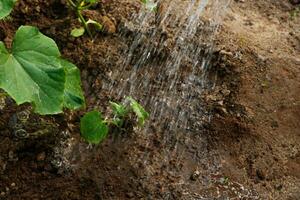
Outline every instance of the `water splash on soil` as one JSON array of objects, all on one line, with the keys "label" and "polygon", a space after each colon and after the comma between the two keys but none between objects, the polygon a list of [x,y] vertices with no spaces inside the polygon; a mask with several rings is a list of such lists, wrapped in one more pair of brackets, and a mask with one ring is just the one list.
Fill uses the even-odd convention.
[{"label": "water splash on soil", "polygon": [[[126,138],[119,135],[118,139],[106,140],[100,147],[107,150],[102,152],[94,148],[90,149],[74,140],[67,141],[67,147],[62,157],[68,157],[67,165],[77,170],[88,168],[88,163],[93,161],[92,151],[97,154],[101,153],[102,166],[110,165],[110,161],[104,153],[111,148],[115,158],[120,165],[129,165],[131,170],[125,173],[128,180],[132,179],[128,173],[134,172],[133,178],[138,182],[139,190],[147,191],[151,197],[162,199],[172,199],[182,197],[182,199],[239,198],[246,198],[252,195],[251,191],[244,188],[239,184],[225,180],[224,176],[220,173],[222,165],[220,155],[208,145],[209,138],[206,134],[204,126],[210,121],[211,115],[210,110],[203,101],[204,93],[215,87],[216,77],[210,70],[214,47],[214,39],[227,8],[230,0],[158,0],[155,13],[143,6],[133,20],[122,25],[118,39],[128,46],[120,57],[120,68],[113,68],[107,81],[103,81],[101,91],[111,97],[116,101],[122,101],[127,96],[131,96],[142,104],[150,112],[151,116],[149,121],[143,129],[137,129]],[[119,165],[101,174],[93,173],[95,177],[100,176],[98,184],[101,185],[101,180],[123,177],[124,173]],[[110,195],[102,197],[110,200]],[[66,161],[58,159],[59,164]],[[124,159],[123,154],[127,154]]]},{"label": "water splash on soil", "polygon": [[123,62],[123,68],[112,74],[114,82],[107,86],[111,95],[122,99],[126,96],[132,96],[137,99],[151,111],[151,116],[154,121],[160,122],[165,133],[166,131],[166,125],[168,130],[175,130],[182,129],[187,130],[192,128],[194,132],[196,128],[201,129],[201,118],[207,115],[200,104],[199,99],[203,90],[213,87],[214,82],[207,77],[212,53],[214,36],[218,28],[225,11],[228,4],[228,0],[217,1],[199,0],[195,1],[157,1],[157,12],[155,12],[145,9],[136,16],[133,22],[126,24],[123,33],[125,36],[130,31],[134,33],[132,39],[129,49],[124,56],[126,58]]},{"label": "water splash on soil", "polygon": [[[207,139],[202,133],[203,127],[210,119],[210,111],[205,106],[201,99],[203,91],[207,91],[214,87],[215,79],[209,72],[213,52],[215,36],[230,0],[218,0],[214,1],[204,0],[181,1],[177,0],[158,0],[157,5],[157,13],[145,8],[132,21],[125,24],[121,34],[121,38],[131,39],[128,50],[124,55],[123,67],[112,73],[113,82],[103,87],[113,96],[120,100],[127,96],[131,96],[140,101],[150,112],[151,116],[150,123],[142,131],[147,144],[146,149],[152,145],[154,140],[159,140],[159,146],[162,147],[158,160],[154,160],[151,152],[146,151],[138,158],[144,165],[148,177],[155,177],[155,168],[164,168],[172,177],[181,176],[178,182],[179,187],[184,187],[179,182],[184,182],[188,175],[180,175],[180,169],[169,167],[175,159],[175,165],[189,155],[189,146],[195,145],[196,153],[189,159],[197,161],[197,165],[201,165],[208,169],[206,174],[218,172],[220,165],[220,160],[213,152],[207,150]],[[195,133],[198,137],[196,142],[193,141]]]}]

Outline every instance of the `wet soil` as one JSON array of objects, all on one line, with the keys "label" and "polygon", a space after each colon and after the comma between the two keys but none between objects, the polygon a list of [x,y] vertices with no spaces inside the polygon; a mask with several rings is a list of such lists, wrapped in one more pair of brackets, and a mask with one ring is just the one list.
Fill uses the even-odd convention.
[{"label": "wet soil", "polygon": [[[300,199],[300,68],[300,22],[299,5],[296,1],[250,0],[244,1],[240,0],[232,1],[227,14],[217,36],[210,74],[217,77],[216,86],[199,97],[207,111],[212,114],[211,119],[203,125],[201,133],[191,130],[189,139],[178,142],[178,151],[163,151],[173,145],[163,143],[161,133],[154,123],[149,122],[149,130],[153,132],[150,137],[140,134],[138,130],[111,136],[99,146],[91,148],[80,139],[79,126],[80,116],[88,110],[97,109],[106,113],[108,100],[118,100],[107,91],[104,86],[114,84],[110,74],[122,67],[122,56],[127,51],[135,31],[131,29],[124,34],[119,34],[127,28],[123,25],[141,8],[138,0],[106,1],[84,14],[102,22],[107,27],[103,33],[97,33],[93,41],[86,36],[74,39],[69,34],[73,27],[79,26],[78,21],[63,1],[58,0],[42,1],[20,0],[10,18],[0,22],[0,39],[10,46],[14,33],[20,25],[34,25],[57,42],[63,56],[80,67],[84,91],[88,105],[86,110],[72,112],[68,111],[62,115],[51,117],[40,117],[33,114],[28,115],[28,122],[22,124],[28,133],[26,138],[15,135],[14,123],[21,123],[16,119],[20,114],[28,113],[30,107],[26,105],[17,107],[12,100],[6,97],[0,97],[1,112],[0,121],[0,199],[75,199],[185,199],[189,200],[204,199],[276,199],[293,200]],[[36,130],[45,133],[36,136]],[[171,143],[177,138],[170,138]],[[36,127],[29,126],[34,122]],[[166,161],[165,156],[171,157]]]}]

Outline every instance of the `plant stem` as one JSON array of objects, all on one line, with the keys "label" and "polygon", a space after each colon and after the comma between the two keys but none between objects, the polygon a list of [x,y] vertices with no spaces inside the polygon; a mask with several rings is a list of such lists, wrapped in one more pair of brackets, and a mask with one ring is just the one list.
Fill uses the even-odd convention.
[{"label": "plant stem", "polygon": [[71,6],[72,7],[75,9],[77,9],[77,7],[73,1],[71,0],[67,0],[67,1]]},{"label": "plant stem", "polygon": [[[80,5],[82,1],[77,1],[76,5],[72,0],[67,0],[67,1],[70,5],[76,12],[76,13],[80,20],[85,30],[91,38],[93,38],[92,34],[89,28],[88,27],[88,26],[85,19],[84,18],[81,13],[81,10],[83,10],[81,6]],[[88,6],[90,6],[89,4]]]},{"label": "plant stem", "polygon": [[94,4],[91,3],[87,5],[82,7],[79,7],[79,10],[83,10],[88,9]]},{"label": "plant stem", "polygon": [[89,29],[85,19],[84,18],[81,13],[79,9],[78,10],[77,8],[76,13],[78,16],[80,20],[84,27],[84,28],[90,37],[93,38],[92,34]]}]

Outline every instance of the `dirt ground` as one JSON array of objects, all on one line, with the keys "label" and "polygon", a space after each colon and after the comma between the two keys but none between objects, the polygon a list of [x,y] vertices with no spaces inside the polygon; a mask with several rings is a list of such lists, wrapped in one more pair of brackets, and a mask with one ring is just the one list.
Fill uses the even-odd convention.
[{"label": "dirt ground", "polygon": [[[216,87],[201,97],[212,114],[211,120],[203,126],[202,134],[191,133],[190,140],[181,143],[179,148],[184,150],[171,155],[169,160],[165,161],[163,150],[167,148],[160,140],[161,134],[153,125],[149,127],[153,133],[150,139],[132,130],[117,137],[112,136],[100,145],[92,148],[79,139],[79,118],[86,111],[70,112],[52,117],[40,117],[30,113],[27,105],[17,107],[11,99],[0,96],[0,199],[10,200],[69,199],[103,199],[112,200],[135,199],[181,199],[186,200],[219,199],[263,199],[296,200],[300,198],[300,4],[296,1],[280,0],[236,0],[231,2],[224,20],[217,35],[211,72],[218,77]],[[57,43],[63,56],[77,65],[81,71],[83,86],[89,110],[97,108],[105,113],[108,101],[115,98],[103,89],[105,84],[111,83],[110,74],[122,66],[122,57],[134,33],[120,34],[125,21],[130,20],[133,13],[139,12],[140,4],[138,0],[114,0],[106,1],[92,11],[85,14],[105,24],[105,32],[97,35],[93,42],[87,37],[75,39],[69,36],[71,28],[79,25],[77,19],[66,7],[64,1],[56,0],[45,1],[20,0],[10,18],[0,22],[0,39],[10,46],[14,33],[20,25],[33,25],[39,27],[40,31],[54,39]],[[14,124],[21,124],[30,135],[24,139],[15,134]],[[29,119],[25,122],[19,120],[18,115],[28,114]],[[146,161],[142,159],[144,152],[148,152]],[[31,134],[42,130],[42,135]]]}]

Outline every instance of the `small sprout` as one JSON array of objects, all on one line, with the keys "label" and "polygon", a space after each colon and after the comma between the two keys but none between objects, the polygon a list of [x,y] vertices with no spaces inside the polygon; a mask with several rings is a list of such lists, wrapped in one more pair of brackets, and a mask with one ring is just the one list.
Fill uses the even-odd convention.
[{"label": "small sprout", "polygon": [[103,25],[99,23],[96,21],[90,19],[85,23],[94,25],[97,31],[102,31],[103,29]]},{"label": "small sprout", "polygon": [[157,3],[156,3],[152,0],[141,0],[141,1],[145,6],[146,9],[152,11],[152,12],[156,12],[157,10],[157,5],[158,7]]},{"label": "small sprout", "polygon": [[128,109],[123,105],[118,103],[112,102],[110,102],[110,106],[113,112],[114,116],[113,121],[112,119],[112,124],[113,124],[118,127],[120,128],[122,127],[124,123],[124,119],[128,113]]},{"label": "small sprout", "polygon": [[82,14],[82,11],[85,10],[89,9],[89,8],[94,5],[99,1],[97,0],[75,0],[77,1],[71,0],[67,0],[67,3],[68,1],[70,7],[75,11],[83,27],[81,28],[76,28],[72,30],[70,34],[74,37],[78,37],[82,36],[85,32],[92,38],[93,36],[91,31],[88,25],[90,24],[94,25],[97,31],[101,31],[103,30],[103,26],[99,23],[95,21],[90,19],[86,21]]},{"label": "small sprout", "polygon": [[130,105],[133,111],[137,116],[139,125],[142,126],[144,125],[145,121],[145,120],[149,118],[149,113],[145,111],[145,109],[135,100],[131,97],[127,97],[127,99],[130,103]]},{"label": "small sprout", "polygon": [[300,6],[297,7],[293,10],[290,12],[290,16],[291,20],[293,20],[298,17],[300,16]]},{"label": "small sprout", "polygon": [[223,185],[227,185],[229,182],[229,177],[225,176],[226,177],[223,177],[220,179],[220,183]]},{"label": "small sprout", "polygon": [[110,105],[115,116],[119,117],[123,117],[128,114],[128,110],[127,109],[124,105],[113,102],[110,102]]},{"label": "small sprout", "polygon": [[113,113],[113,119],[109,120],[103,120],[101,113],[97,111],[93,111],[86,114],[84,116],[81,120],[80,124],[81,134],[84,139],[88,142],[94,144],[98,144],[106,138],[109,131],[110,125],[114,125],[120,129],[122,129],[125,121],[129,119],[131,115],[129,114],[134,113],[138,118],[138,122],[139,126],[144,125],[145,121],[149,116],[149,115],[141,105],[131,97],[127,97],[126,99],[128,103],[126,104],[122,104],[110,101],[110,106]]}]

